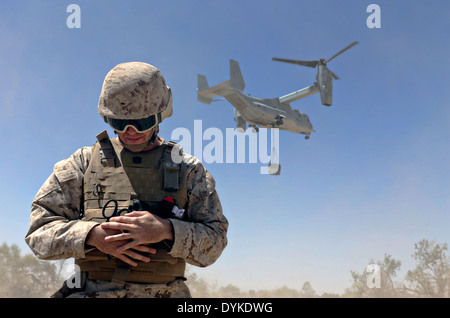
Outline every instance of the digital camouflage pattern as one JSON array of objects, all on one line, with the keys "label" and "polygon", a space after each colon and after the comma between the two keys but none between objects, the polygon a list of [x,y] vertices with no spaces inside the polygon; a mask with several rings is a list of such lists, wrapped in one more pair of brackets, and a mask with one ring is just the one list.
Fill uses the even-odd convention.
[{"label": "digital camouflage pattern", "polygon": [[110,282],[100,281],[88,281],[84,291],[71,293],[67,298],[190,298],[191,296],[189,289],[184,282],[180,280],[176,280],[170,284],[142,284],[128,283],[122,287]]},{"label": "digital camouflage pattern", "polygon": [[[40,189],[32,202],[30,218],[30,226],[25,238],[28,245],[38,258],[48,260],[85,257],[85,242],[88,232],[98,223],[79,220],[83,200],[82,196],[83,178],[92,154],[92,147],[83,147],[77,151],[70,157],[57,163],[54,167],[53,172]],[[223,214],[221,204],[215,188],[215,180],[198,159],[188,154],[183,153],[183,160],[186,164],[187,174],[188,205],[185,213],[188,213],[189,222],[176,219],[170,219],[173,225],[175,239],[169,254],[174,257],[183,259],[190,264],[202,267],[208,266],[215,262],[221,254],[227,244],[227,236],[228,222]],[[175,289],[184,290],[184,283],[180,282],[163,288],[165,290],[171,290],[170,294],[175,293]],[[156,293],[155,289],[147,286],[149,293]]]},{"label": "digital camouflage pattern", "polygon": [[172,109],[166,109],[170,106],[171,94],[170,90],[166,83],[165,79],[157,68],[146,63],[138,62],[130,62],[120,64],[113,68],[105,77],[99,100],[98,111],[102,118],[105,116],[110,118],[123,119],[142,119],[158,113],[163,112],[163,118],[172,116]]}]

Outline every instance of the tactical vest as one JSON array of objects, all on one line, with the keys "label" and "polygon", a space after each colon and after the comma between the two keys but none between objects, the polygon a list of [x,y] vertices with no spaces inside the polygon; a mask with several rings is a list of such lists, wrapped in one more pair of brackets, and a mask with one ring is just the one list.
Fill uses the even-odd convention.
[{"label": "tactical vest", "polygon": [[[82,220],[93,221],[100,223],[107,221],[102,214],[104,204],[112,198],[118,202],[118,210],[132,206],[134,200],[138,199],[143,205],[147,211],[157,214],[160,204],[164,197],[169,196],[173,198],[180,209],[184,209],[187,203],[186,172],[184,163],[177,164],[172,161],[171,154],[173,147],[180,147],[174,143],[169,142],[149,151],[134,153],[127,150],[115,139],[110,139],[105,131],[97,136],[98,142],[94,143],[91,160],[84,176],[84,208]],[[157,254],[149,254],[151,261],[147,263],[138,261],[138,266],[132,268],[117,258],[108,256],[96,249],[86,253],[85,258],[76,260],[77,264],[82,272],[88,272],[89,279],[100,280],[110,280],[118,282],[165,283],[178,278],[184,278],[185,262],[182,258],[175,258],[168,254],[168,247],[163,242],[153,245],[157,250]],[[107,205],[106,214],[111,215],[114,205]],[[182,216],[186,219],[186,213]]]}]

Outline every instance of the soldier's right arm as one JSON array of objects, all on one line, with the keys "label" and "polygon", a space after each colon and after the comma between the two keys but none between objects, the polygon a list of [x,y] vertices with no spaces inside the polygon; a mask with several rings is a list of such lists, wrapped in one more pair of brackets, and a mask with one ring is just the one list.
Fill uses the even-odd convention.
[{"label": "soldier's right arm", "polygon": [[50,259],[81,258],[85,256],[85,240],[88,233],[97,223],[78,220],[82,209],[83,177],[91,155],[91,147],[85,147],[78,150],[69,158],[58,162],[54,167],[53,172],[40,189],[32,202],[29,229],[26,235],[25,240],[31,249],[38,258],[50,260]]}]

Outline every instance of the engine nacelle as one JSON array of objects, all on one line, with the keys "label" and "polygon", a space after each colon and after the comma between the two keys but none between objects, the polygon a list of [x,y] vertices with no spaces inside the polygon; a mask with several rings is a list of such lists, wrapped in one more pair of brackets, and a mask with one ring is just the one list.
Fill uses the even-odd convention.
[{"label": "engine nacelle", "polygon": [[325,65],[318,65],[318,71],[317,76],[316,78],[319,89],[321,99],[321,103],[326,106],[331,106],[332,104],[332,75],[331,73]]}]

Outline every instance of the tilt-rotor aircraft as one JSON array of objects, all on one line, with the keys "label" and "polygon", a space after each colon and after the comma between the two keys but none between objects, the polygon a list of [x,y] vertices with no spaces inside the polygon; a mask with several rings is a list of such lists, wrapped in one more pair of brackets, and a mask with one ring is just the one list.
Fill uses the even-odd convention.
[{"label": "tilt-rotor aircraft", "polygon": [[332,106],[332,81],[339,78],[329,69],[326,64],[336,57],[360,42],[353,42],[330,58],[326,60],[322,58],[308,61],[279,58],[274,57],[273,60],[283,62],[314,68],[317,68],[316,82],[309,86],[299,90],[277,98],[259,98],[244,94],[245,84],[238,62],[230,59],[230,79],[214,86],[209,87],[206,76],[198,74],[198,79],[197,96],[199,101],[206,104],[211,104],[217,96],[222,96],[234,106],[234,118],[236,125],[238,131],[245,132],[248,126],[252,128],[254,132],[258,132],[259,128],[275,128],[305,135],[305,139],[309,139],[310,134],[315,131],[307,115],[291,107],[290,103],[314,94],[320,93],[321,103],[326,106]]}]

